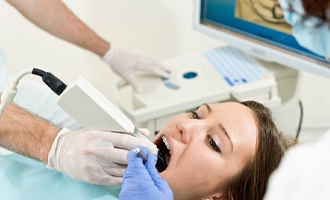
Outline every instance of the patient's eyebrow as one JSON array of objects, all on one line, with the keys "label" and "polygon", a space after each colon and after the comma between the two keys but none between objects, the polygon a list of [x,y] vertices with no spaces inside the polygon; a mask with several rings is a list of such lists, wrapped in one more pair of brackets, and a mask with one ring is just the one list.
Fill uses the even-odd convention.
[{"label": "patient's eyebrow", "polygon": [[[228,139],[230,143],[231,151],[232,154],[233,150],[233,143],[227,131],[221,123],[218,124],[218,125],[221,131],[224,132],[224,133]],[[210,108],[209,104],[205,103],[202,105],[205,105],[209,113],[213,112],[212,111],[211,106]]]},{"label": "patient's eyebrow", "polygon": [[219,127],[229,140],[231,148],[231,154],[233,151],[233,143],[227,131],[221,123],[218,124]]},{"label": "patient's eyebrow", "polygon": [[213,112],[212,111],[212,110],[208,104],[206,103],[202,104],[205,105],[209,113]]}]

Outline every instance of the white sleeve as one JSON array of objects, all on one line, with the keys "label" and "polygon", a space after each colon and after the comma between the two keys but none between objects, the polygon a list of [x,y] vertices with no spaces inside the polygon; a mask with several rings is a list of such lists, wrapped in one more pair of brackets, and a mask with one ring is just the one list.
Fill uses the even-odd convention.
[{"label": "white sleeve", "polygon": [[18,91],[14,101],[17,105],[24,109],[29,111],[32,113],[52,122],[53,124],[61,127],[65,127],[71,130],[76,130],[82,128],[77,122],[62,109],[56,103],[58,96],[40,80],[40,82],[30,80],[26,80],[22,79],[18,85]]},{"label": "white sleeve", "polygon": [[330,199],[330,130],[316,142],[308,144],[302,144],[288,151],[282,160],[279,167],[272,175],[269,182],[267,191],[264,200],[291,200]]}]

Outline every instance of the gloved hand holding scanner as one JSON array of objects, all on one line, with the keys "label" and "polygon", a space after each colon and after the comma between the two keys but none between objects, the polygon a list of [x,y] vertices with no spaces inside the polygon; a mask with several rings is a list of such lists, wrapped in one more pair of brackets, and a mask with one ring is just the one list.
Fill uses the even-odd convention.
[{"label": "gloved hand holding scanner", "polygon": [[128,162],[128,166],[124,174],[122,186],[119,197],[120,200],[133,200],[131,199],[140,200],[150,199],[167,200],[173,200],[173,194],[171,189],[168,184],[159,174],[157,170],[155,165],[157,161],[157,157],[153,154],[149,153],[148,148],[144,147],[136,147],[128,152],[127,157]]},{"label": "gloved hand holding scanner", "polygon": [[54,141],[48,156],[48,161],[47,168],[63,172],[67,174],[72,178],[78,180],[96,184],[120,184],[127,164],[126,156],[128,151],[138,145],[142,145],[149,148],[151,152],[158,148],[153,143],[145,139],[132,136],[128,134],[109,132],[110,131],[83,130],[71,131],[64,128],[57,135]]},{"label": "gloved hand holding scanner", "polygon": [[134,134],[115,131],[111,132],[107,131],[87,130],[78,130],[72,132],[64,127],[57,135],[51,147],[48,157],[48,161],[47,168],[63,172],[67,174],[74,179],[96,184],[120,184],[127,164],[126,156],[129,149],[133,149],[135,146],[142,145],[153,153],[154,156],[158,157],[157,168],[161,173],[167,166],[164,154],[149,140],[144,135],[144,138],[139,130],[140,137],[133,136]]}]

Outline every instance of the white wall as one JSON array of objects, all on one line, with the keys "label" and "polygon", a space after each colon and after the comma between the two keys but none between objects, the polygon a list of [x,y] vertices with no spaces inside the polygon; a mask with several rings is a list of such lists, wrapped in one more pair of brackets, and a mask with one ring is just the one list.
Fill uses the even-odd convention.
[{"label": "white wall", "polygon": [[[114,46],[142,55],[151,57],[160,61],[175,57],[184,53],[209,49],[218,46],[221,42],[208,37],[193,30],[192,25],[192,17],[193,1],[159,0],[100,0],[96,1],[88,0],[65,0],[64,2],[85,22],[103,37],[112,42]],[[0,47],[4,49],[9,61],[11,75],[14,75],[24,68],[37,67],[54,73],[68,83],[81,74],[89,80],[111,100],[115,101],[112,94],[114,84],[119,78],[113,74],[109,68],[97,56],[51,36],[33,25],[22,17],[17,11],[4,1],[0,1]],[[309,136],[315,134],[322,133],[325,129],[330,128],[330,115],[330,95],[328,91],[330,80],[303,72],[301,97],[303,102],[304,108],[303,134]]]}]

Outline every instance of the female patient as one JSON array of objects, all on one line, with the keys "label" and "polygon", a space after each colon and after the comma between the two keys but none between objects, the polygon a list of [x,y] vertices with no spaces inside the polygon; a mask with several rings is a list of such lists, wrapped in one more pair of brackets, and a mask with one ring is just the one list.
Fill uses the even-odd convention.
[{"label": "female patient", "polygon": [[[243,200],[248,199],[262,199],[270,173],[276,168],[288,145],[282,134],[278,132],[269,112],[263,105],[250,101],[249,102],[237,103],[231,102],[211,104],[205,104],[195,111],[179,115],[167,124],[154,139],[155,144],[164,151],[166,146],[169,150],[167,156],[168,168],[160,174],[169,184],[173,192],[175,199],[192,199],[211,198]],[[108,186],[91,185],[75,181],[58,172],[47,170],[43,167],[35,168],[43,164],[21,157],[9,156],[0,158],[0,172],[6,174],[0,175],[0,185],[12,185],[4,190],[10,199],[15,199],[14,196],[28,195],[34,199],[43,198],[42,188],[47,186],[47,194],[56,194],[56,196],[47,195],[47,199],[59,199],[59,194],[68,199],[91,199],[95,197],[102,199],[118,198],[118,191]],[[18,167],[17,163],[24,163],[24,169],[12,170]]]},{"label": "female patient", "polygon": [[164,127],[155,139],[155,142],[158,146],[162,137],[170,150],[169,164],[168,167],[161,175],[169,184],[173,192],[175,199],[196,199],[216,197],[231,197],[238,200],[249,199],[260,200],[265,192],[268,178],[270,174],[278,165],[288,145],[282,134],[277,129],[267,108],[255,102],[249,101],[250,102],[236,103],[232,102],[213,104],[205,104],[195,111],[181,115],[175,118]]},{"label": "female patient", "polygon": [[[266,189],[267,181],[272,171],[277,167],[284,152],[288,148],[290,144],[277,129],[271,117],[269,110],[259,103],[250,101],[246,102],[238,103],[231,102],[212,104],[205,104],[195,111],[180,115],[167,124],[155,138],[155,143],[163,152],[166,146],[170,153],[167,157],[169,161],[167,169],[160,174],[168,183],[173,192],[174,199],[224,199],[245,200],[243,199],[255,200],[262,199]],[[121,193],[121,198],[126,195]]]}]

